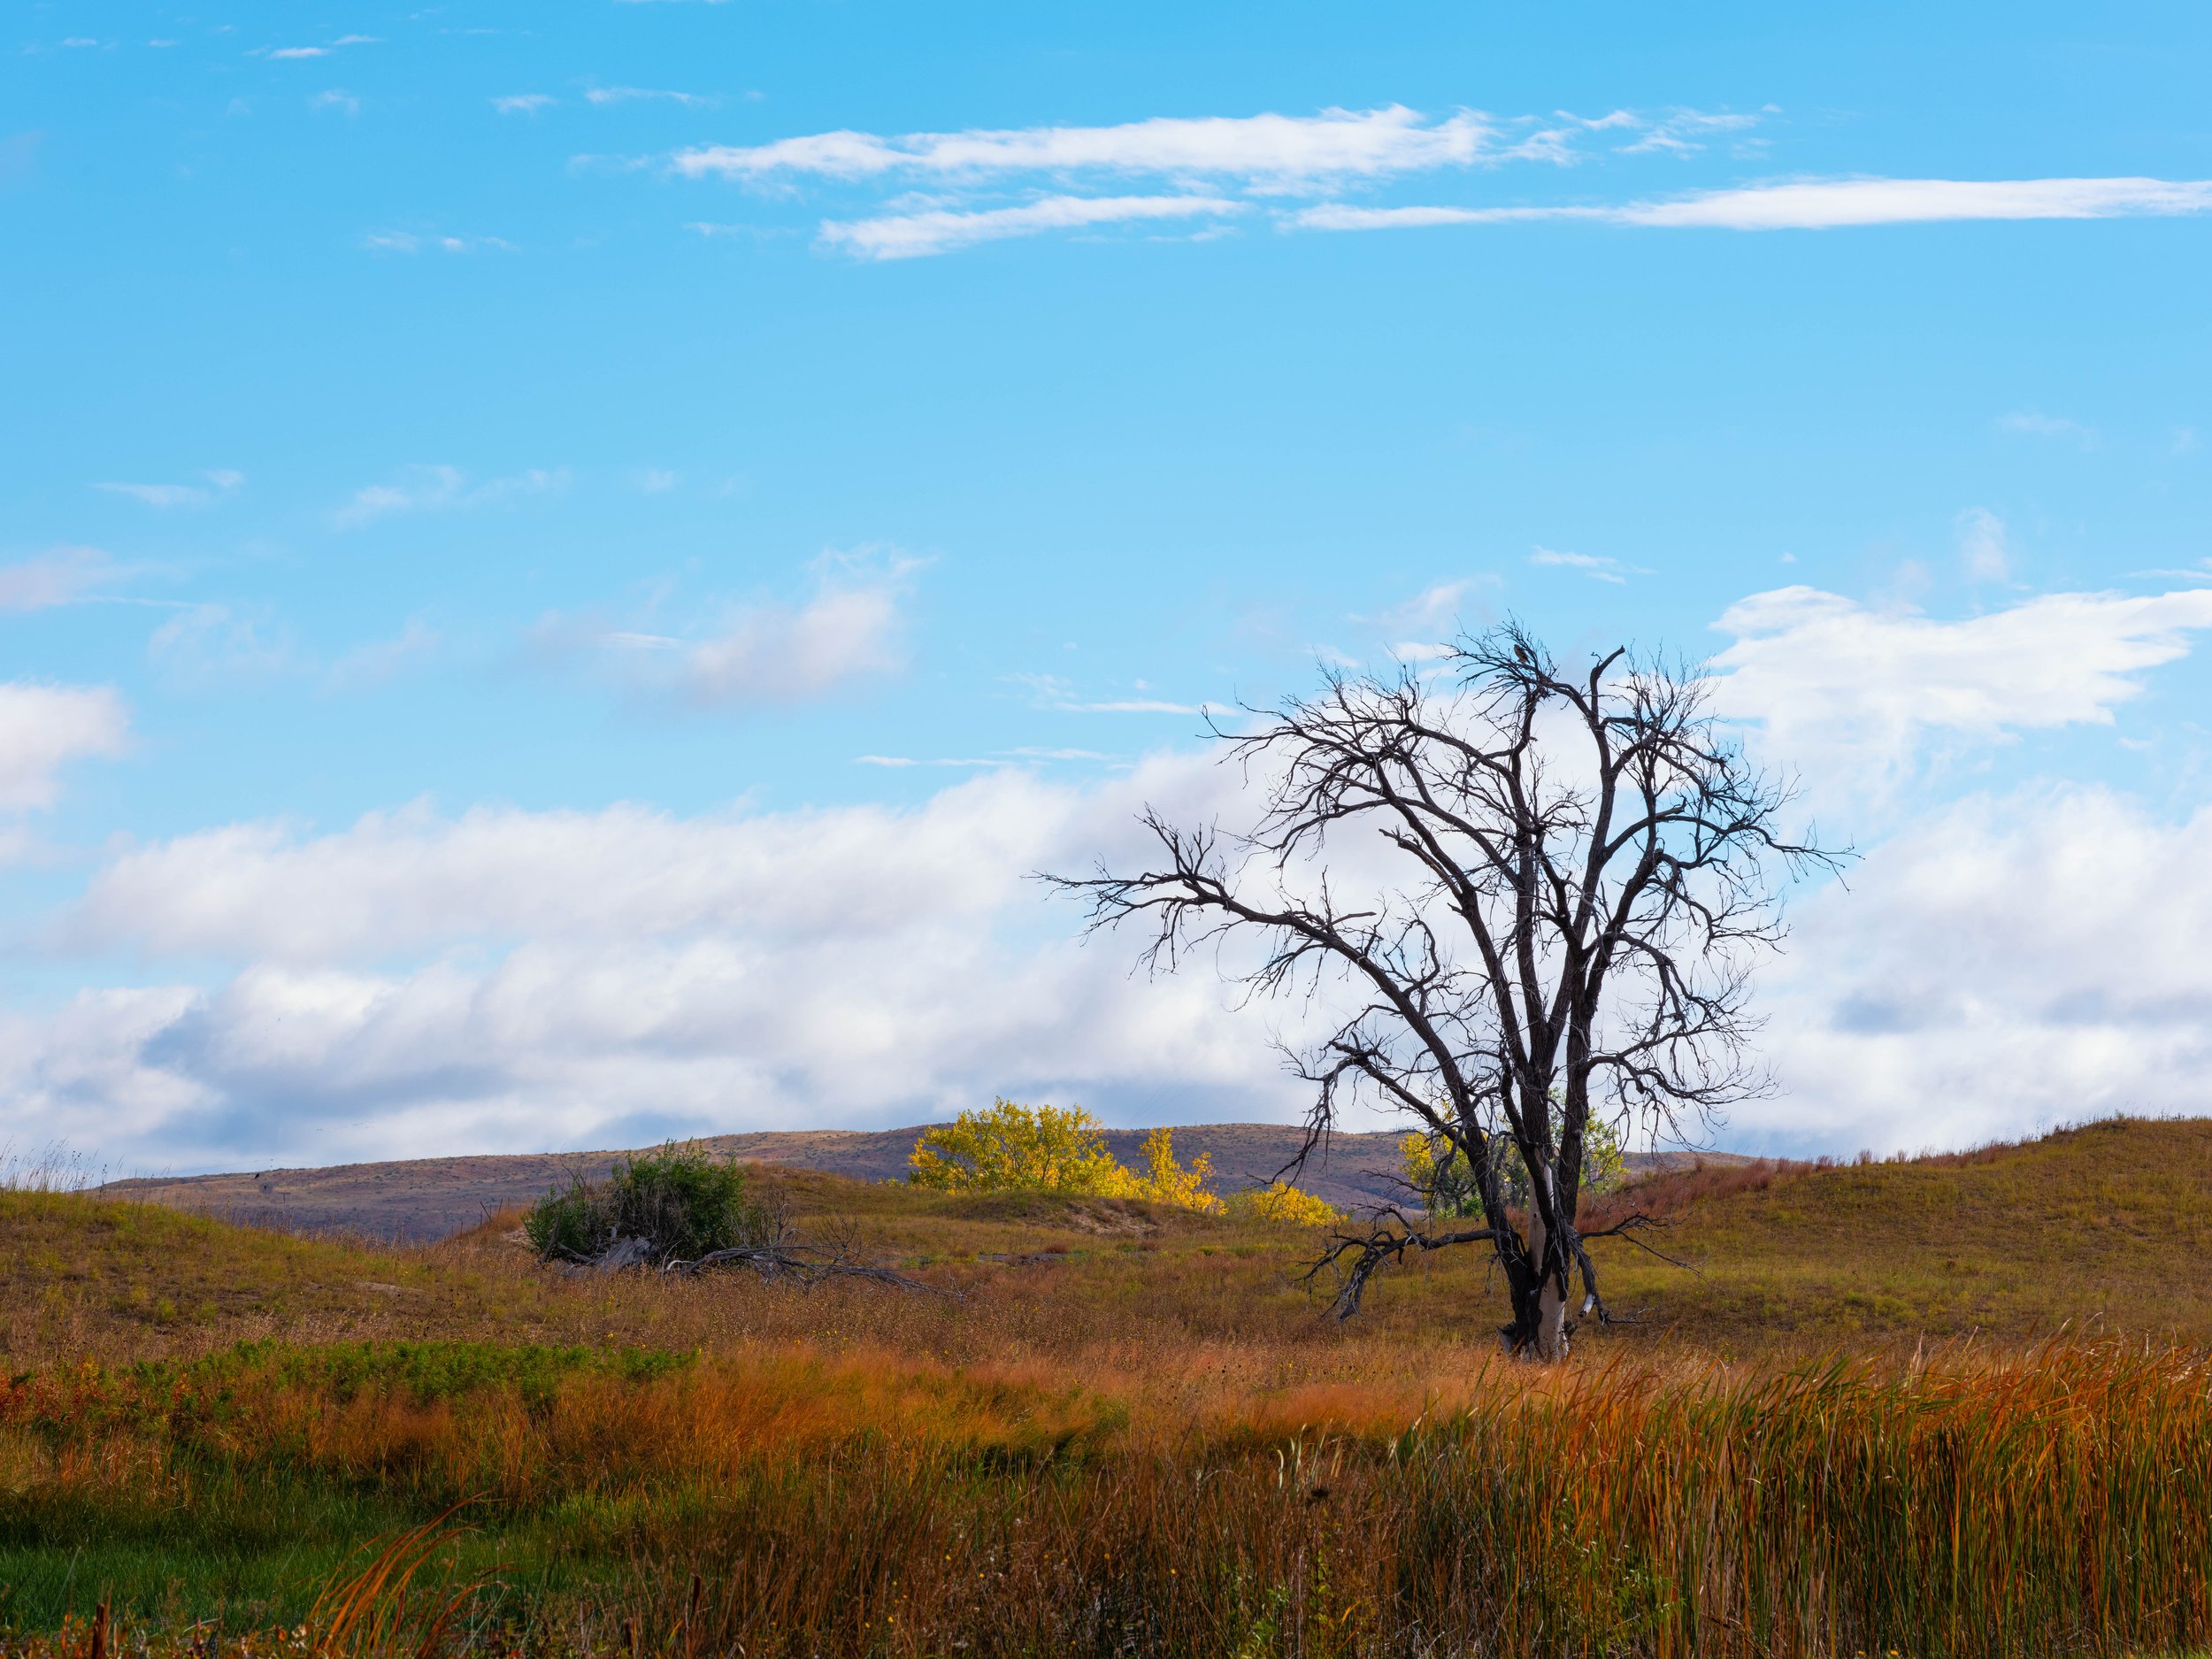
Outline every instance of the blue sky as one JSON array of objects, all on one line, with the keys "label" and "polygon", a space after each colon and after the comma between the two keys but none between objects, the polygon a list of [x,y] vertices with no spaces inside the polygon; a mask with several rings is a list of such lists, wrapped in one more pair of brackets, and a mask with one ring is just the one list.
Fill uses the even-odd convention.
[{"label": "blue sky", "polygon": [[22,1148],[64,1139],[118,1167],[180,1167],[634,1141],[690,1129],[917,1121],[999,1090],[1082,1100],[1118,1120],[1294,1115],[1301,1100],[1212,986],[1130,984],[1118,947],[1082,948],[1021,873],[1118,849],[1143,797],[1214,803],[1192,713],[1512,612],[1570,651],[1624,637],[1720,657],[1729,711],[1867,856],[1850,893],[1806,894],[1797,942],[1772,977],[1777,1099],[1741,1109],[1721,1139],[1785,1150],[1964,1140],[2102,1110],[2189,1110],[2212,997],[2192,929],[2212,919],[2201,723],[2212,456],[2210,19],[2186,6],[1535,12],[1496,7],[916,8],[675,2],[553,7],[18,7],[0,48],[0,436],[1,1078]]}]

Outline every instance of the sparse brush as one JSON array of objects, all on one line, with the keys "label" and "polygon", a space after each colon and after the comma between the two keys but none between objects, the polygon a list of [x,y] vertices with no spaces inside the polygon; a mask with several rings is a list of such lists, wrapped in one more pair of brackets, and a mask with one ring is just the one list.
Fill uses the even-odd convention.
[{"label": "sparse brush", "polygon": [[758,1240],[767,1233],[768,1220],[761,1207],[749,1197],[742,1164],[672,1142],[657,1154],[619,1161],[607,1181],[590,1185],[578,1177],[568,1192],[549,1192],[523,1221],[526,1234],[542,1259],[599,1259],[619,1240],[634,1240],[640,1260],[657,1263],[672,1259],[692,1259]]}]

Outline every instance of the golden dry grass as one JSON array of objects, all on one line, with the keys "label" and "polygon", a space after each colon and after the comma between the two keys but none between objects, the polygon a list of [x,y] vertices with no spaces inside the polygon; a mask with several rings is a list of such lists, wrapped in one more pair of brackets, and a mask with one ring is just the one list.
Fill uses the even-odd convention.
[{"label": "golden dry grass", "polygon": [[222,1606],[231,1619],[296,1616],[363,1539],[480,1495],[488,1536],[457,1573],[508,1563],[511,1590],[480,1608],[479,1637],[551,1654],[713,1638],[722,1652],[1425,1654],[1528,1651],[1839,1654],[1894,1638],[1917,1652],[2155,1649],[2203,1636],[2212,1507],[2212,1394],[2196,1355],[2212,1338],[2203,1243],[2212,1226],[2212,1124],[2102,1124],[2022,1146],[1909,1164],[1682,1171],[1642,1190],[1692,1274],[1601,1244],[1613,1299],[1649,1323],[1584,1335],[1572,1365],[1546,1372],[1497,1359],[1495,1290],[1471,1256],[1394,1276],[1348,1326],[1295,1280],[1313,1236],[1116,1201],[955,1197],[787,1170],[757,1176],[803,1233],[840,1234],[956,1296],[562,1272],[534,1263],[507,1215],[433,1248],[357,1248],[62,1194],[0,1193],[0,1619],[43,1629],[113,1588],[144,1633]]}]

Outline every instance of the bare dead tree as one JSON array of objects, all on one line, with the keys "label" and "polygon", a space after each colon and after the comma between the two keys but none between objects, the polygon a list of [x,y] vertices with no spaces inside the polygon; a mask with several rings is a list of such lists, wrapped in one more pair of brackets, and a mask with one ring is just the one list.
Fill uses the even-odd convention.
[{"label": "bare dead tree", "polygon": [[[1263,801],[1251,828],[1180,827],[1148,808],[1142,818],[1165,858],[1157,870],[1046,879],[1087,902],[1091,931],[1136,921],[1152,933],[1140,961],[1153,972],[1171,972],[1202,945],[1251,996],[1317,995],[1336,1012],[1325,1037],[1286,1050],[1297,1073],[1317,1086],[1302,1163],[1356,1099],[1396,1110],[1467,1158],[1479,1195],[1478,1225],[1439,1233],[1396,1211],[1338,1240],[1317,1268],[1339,1273],[1338,1311],[1349,1317],[1376,1271],[1412,1253],[1474,1243],[1489,1247],[1510,1294],[1509,1351],[1553,1360],[1568,1350],[1571,1282],[1581,1281],[1580,1314],[1609,1317],[1586,1240],[1575,1228],[1586,1130],[1594,1110],[1681,1139],[1765,1085],[1748,1047],[1751,961],[1781,939],[1781,881],[1841,857],[1780,829],[1791,791],[1754,766],[1708,706],[1703,676],[1616,649],[1569,679],[1537,639],[1512,624],[1462,641],[1425,674],[1327,675],[1321,693],[1212,730]],[[1509,1139],[1530,1175],[1525,1212],[1509,1212],[1498,1170]]]}]

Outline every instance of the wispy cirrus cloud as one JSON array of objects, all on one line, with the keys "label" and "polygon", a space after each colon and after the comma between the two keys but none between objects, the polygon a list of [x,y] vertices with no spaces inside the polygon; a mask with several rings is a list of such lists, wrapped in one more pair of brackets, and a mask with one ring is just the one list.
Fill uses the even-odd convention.
[{"label": "wispy cirrus cloud", "polygon": [[2097,448],[2098,435],[2093,428],[2070,419],[2049,416],[2035,410],[2013,411],[1999,418],[1995,423],[2000,431],[2010,434],[2069,441],[2085,449]]},{"label": "wispy cirrus cloud", "polygon": [[[1691,154],[1721,134],[1742,134],[1768,114],[1614,111],[1600,116],[1503,117],[1464,108],[1440,116],[1392,104],[1364,110],[1330,108],[1311,115],[1160,117],[1111,125],[982,128],[890,135],[846,129],[798,135],[751,145],[707,144],[678,150],[666,162],[678,177],[722,180],[787,192],[808,187],[883,193],[876,210],[822,223],[822,246],[872,260],[918,257],[1013,237],[1173,218],[1225,218],[1289,197],[1373,188],[1422,173],[1526,163],[1568,166],[1599,154],[1657,150]],[[932,194],[918,205],[899,195],[918,188]]]},{"label": "wispy cirrus cloud", "polygon": [[204,484],[144,483],[103,481],[93,486],[102,492],[127,496],[157,509],[198,508],[206,506],[239,488],[245,482],[242,473],[227,468],[203,472]]},{"label": "wispy cirrus cloud", "polygon": [[412,255],[426,251],[458,254],[479,250],[513,251],[513,243],[497,236],[463,236],[448,234],[384,231],[366,234],[361,245],[373,252]]},{"label": "wispy cirrus cloud", "polygon": [[1321,204],[1283,216],[1284,228],[1342,231],[1576,220],[1630,227],[1741,230],[1823,229],[1918,223],[2183,216],[2212,211],[2212,181],[2123,177],[1976,180],[1871,178],[1783,181],[1623,204],[1486,206]]},{"label": "wispy cirrus cloud", "polygon": [[639,699],[703,710],[744,708],[810,701],[896,672],[905,664],[906,601],[923,561],[882,549],[867,548],[826,555],[813,564],[814,591],[798,603],[779,599],[726,600],[694,626],[669,627],[659,602],[619,621],[603,615],[548,615],[534,629],[532,643],[541,658],[585,662],[596,675]]},{"label": "wispy cirrus cloud", "polygon": [[1594,580],[1617,585],[1624,584],[1631,575],[1652,573],[1643,567],[1631,565],[1613,557],[1557,549],[1539,546],[1532,550],[1528,560],[1533,565],[1570,570]]},{"label": "wispy cirrus cloud", "polygon": [[892,175],[968,177],[1027,173],[1145,175],[1228,178],[1285,187],[1325,179],[1374,177],[1471,164],[1505,143],[1493,119],[1467,110],[1437,121],[1401,105],[1363,111],[1331,109],[1308,118],[1268,114],[1240,118],[1154,119],[1113,126],[985,129],[887,136],[843,130],[786,139],[756,146],[710,145],[679,151],[671,164],[681,176],[759,180],[799,176],[853,180]]},{"label": "wispy cirrus cloud", "polygon": [[557,493],[568,487],[567,471],[536,469],[472,485],[463,470],[443,464],[406,467],[392,482],[362,487],[333,514],[333,523],[341,529],[358,528],[391,514],[436,511],[484,507],[529,496]]},{"label": "wispy cirrus cloud", "polygon": [[379,43],[381,38],[358,35],[346,35],[325,45],[309,45],[257,49],[248,55],[262,57],[273,61],[311,60],[330,56],[334,51],[351,46]]},{"label": "wispy cirrus cloud", "polygon": [[872,260],[888,260],[938,254],[986,242],[1064,230],[1152,220],[1223,218],[1242,211],[1247,204],[1218,196],[1192,195],[1110,197],[1052,196],[1015,206],[966,211],[936,209],[822,225],[821,241]]},{"label": "wispy cirrus cloud", "polygon": [[676,90],[626,86],[589,88],[583,95],[587,101],[595,105],[606,105],[641,101],[671,102],[683,107],[705,107],[718,102],[711,96]]},{"label": "wispy cirrus cloud", "polygon": [[502,114],[520,114],[532,115],[559,102],[550,95],[533,93],[495,96],[490,101],[495,111]]},{"label": "wispy cirrus cloud", "polygon": [[90,595],[115,577],[114,562],[101,549],[79,545],[53,549],[12,565],[0,566],[0,611],[32,611],[60,606]]}]

